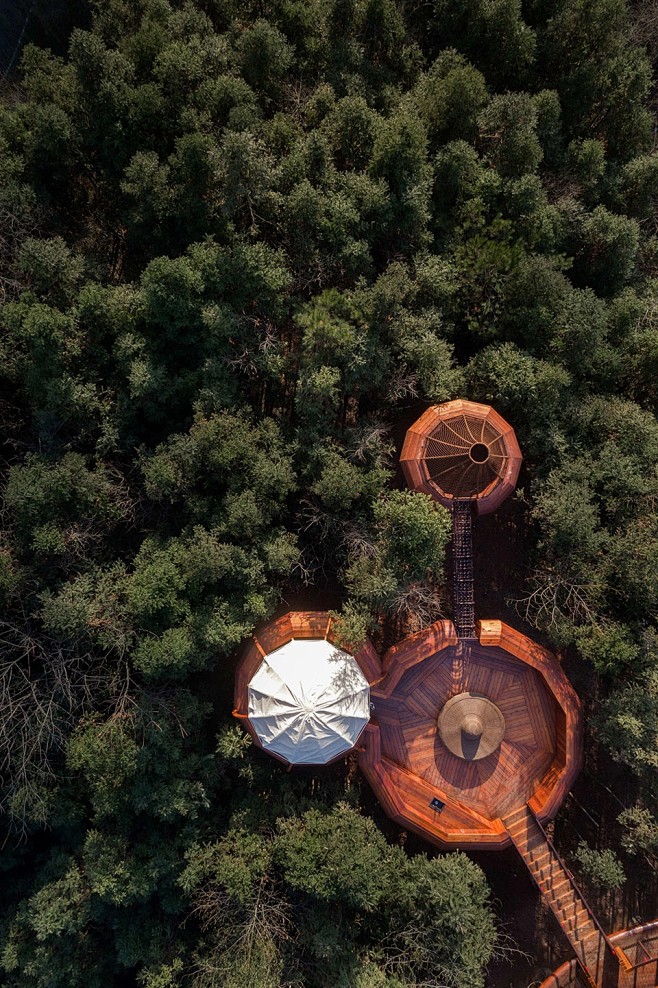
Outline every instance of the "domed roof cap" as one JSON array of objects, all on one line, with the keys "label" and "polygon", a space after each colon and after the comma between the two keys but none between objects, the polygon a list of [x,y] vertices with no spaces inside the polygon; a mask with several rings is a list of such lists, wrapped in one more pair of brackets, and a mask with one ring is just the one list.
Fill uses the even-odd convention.
[{"label": "domed roof cap", "polygon": [[480,693],[464,692],[447,700],[438,717],[438,728],[441,739],[450,752],[458,757],[469,761],[478,760],[489,756],[499,748],[505,736],[505,718],[497,705]]}]

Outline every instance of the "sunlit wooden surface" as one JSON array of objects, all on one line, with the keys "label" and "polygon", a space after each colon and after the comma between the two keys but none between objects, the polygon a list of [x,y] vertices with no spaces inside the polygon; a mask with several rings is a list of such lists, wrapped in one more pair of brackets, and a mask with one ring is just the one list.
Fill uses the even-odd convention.
[{"label": "sunlit wooden surface", "polygon": [[[579,769],[582,757],[582,737],[579,702],[554,656],[501,622],[482,622],[478,627],[479,640],[458,641],[450,622],[440,622],[397,645],[384,656],[385,678],[372,690],[373,718],[363,738],[360,765],[385,809],[399,823],[440,844],[469,847],[503,847],[510,841],[502,818],[527,802],[540,819],[548,820],[560,804]],[[436,720],[447,699],[466,691],[482,693],[498,705],[505,718],[505,737],[499,749],[487,758],[470,762],[452,754],[441,741]],[[434,797],[446,804],[440,814],[429,805]]]}]

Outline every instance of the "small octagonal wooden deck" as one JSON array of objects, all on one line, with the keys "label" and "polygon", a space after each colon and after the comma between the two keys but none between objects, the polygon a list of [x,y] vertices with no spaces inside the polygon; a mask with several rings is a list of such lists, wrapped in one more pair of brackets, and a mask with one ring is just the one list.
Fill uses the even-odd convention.
[{"label": "small octagonal wooden deck", "polygon": [[[458,640],[452,622],[439,622],[388,650],[384,658],[385,677],[372,691],[373,717],[363,737],[359,763],[385,809],[397,822],[442,846],[473,848],[502,848],[511,842],[503,819],[519,807],[528,804],[539,819],[545,821],[555,813],[581,766],[582,740],[579,701],[553,655],[501,622],[480,622],[477,640]],[[478,761],[466,761],[450,753],[440,740],[436,717],[449,698],[465,691],[480,692],[496,703],[505,717],[505,737],[498,751]],[[431,807],[433,798],[446,805],[440,813]]]},{"label": "small octagonal wooden deck", "polygon": [[[495,511],[512,492],[517,482],[522,456],[513,428],[490,406],[461,399],[456,399],[427,409],[419,419],[408,429],[400,456],[400,463],[410,489],[425,492],[448,508],[453,506],[456,495],[447,491],[433,476],[435,470],[441,463],[447,467],[453,482],[458,477],[469,472],[469,457],[463,454],[470,443],[490,443],[496,435],[502,443],[505,453],[502,463],[502,472],[493,479],[488,480],[483,488],[466,496],[475,504],[478,514],[486,514]],[[448,443],[437,444],[432,438],[442,422],[446,424],[451,434]]]}]

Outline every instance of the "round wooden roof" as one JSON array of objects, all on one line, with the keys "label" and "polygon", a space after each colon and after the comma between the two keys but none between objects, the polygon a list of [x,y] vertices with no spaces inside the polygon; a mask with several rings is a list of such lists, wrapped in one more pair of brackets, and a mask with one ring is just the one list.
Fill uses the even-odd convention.
[{"label": "round wooden roof", "polygon": [[449,508],[456,499],[474,500],[481,515],[495,510],[515,488],[522,459],[513,428],[489,406],[459,399],[429,408],[407,431],[400,459],[409,488],[427,493]]},{"label": "round wooden roof", "polygon": [[[479,622],[477,640],[459,641],[451,621],[442,621],[392,647],[384,657],[384,678],[371,692],[374,713],[360,743],[359,762],[376,795],[389,815],[403,826],[444,847],[499,848],[511,843],[504,820],[527,803],[542,823],[553,817],[579,771],[582,758],[581,704],[553,655],[500,621]],[[437,720],[450,699],[467,692],[482,695],[496,705],[504,720],[504,738],[490,754],[477,760],[458,757],[442,739]]]}]

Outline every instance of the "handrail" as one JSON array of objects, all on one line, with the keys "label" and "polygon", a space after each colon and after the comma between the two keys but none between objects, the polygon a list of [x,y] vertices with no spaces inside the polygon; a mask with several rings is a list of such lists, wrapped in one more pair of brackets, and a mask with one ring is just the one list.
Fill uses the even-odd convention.
[{"label": "handrail", "polygon": [[552,852],[554,853],[560,865],[566,873],[574,889],[582,901],[588,914],[607,946],[615,957],[619,958],[616,947],[611,941],[609,936],[603,929],[587,899],[575,879],[571,870],[566,864],[557,849],[541,823],[532,810],[528,806],[528,809],[539,828]]}]

